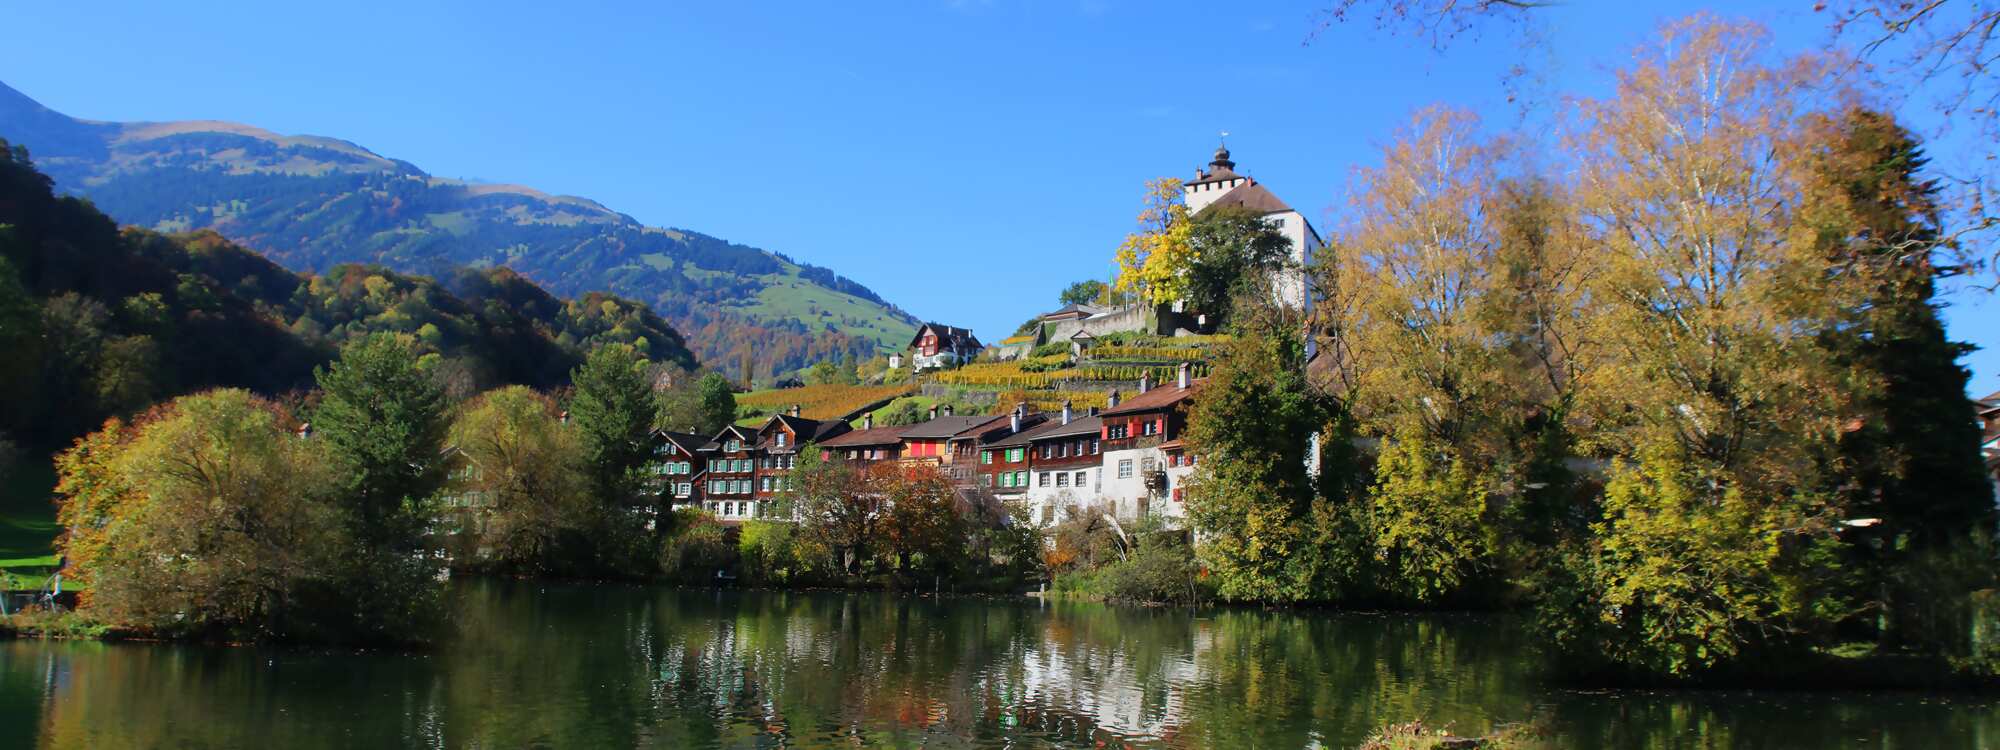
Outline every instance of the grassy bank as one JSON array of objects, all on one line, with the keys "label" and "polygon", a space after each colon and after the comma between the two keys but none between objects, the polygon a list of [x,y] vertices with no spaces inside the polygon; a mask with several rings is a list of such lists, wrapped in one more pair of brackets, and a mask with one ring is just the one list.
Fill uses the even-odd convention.
[{"label": "grassy bank", "polygon": [[16,585],[29,578],[37,582],[52,572],[56,564],[53,542],[60,531],[51,497],[55,481],[53,465],[45,461],[27,460],[16,466],[0,484],[0,572],[14,577]]}]

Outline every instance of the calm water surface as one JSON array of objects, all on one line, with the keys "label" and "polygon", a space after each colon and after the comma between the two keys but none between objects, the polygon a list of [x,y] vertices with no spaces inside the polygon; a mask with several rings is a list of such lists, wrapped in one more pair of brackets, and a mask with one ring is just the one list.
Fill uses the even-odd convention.
[{"label": "calm water surface", "polygon": [[0,642],[0,748],[528,748],[1003,747],[1344,748],[1385,722],[1421,717],[1471,734],[1497,723],[1535,719],[1550,729],[1550,747],[1609,748],[2000,748],[2000,699],[1974,696],[1725,692],[1589,693],[1553,689],[1537,679],[1529,634],[1505,618],[1292,614],[1229,610],[1199,613],[1038,602],[475,582],[457,585],[460,637],[423,656],[125,644]]}]

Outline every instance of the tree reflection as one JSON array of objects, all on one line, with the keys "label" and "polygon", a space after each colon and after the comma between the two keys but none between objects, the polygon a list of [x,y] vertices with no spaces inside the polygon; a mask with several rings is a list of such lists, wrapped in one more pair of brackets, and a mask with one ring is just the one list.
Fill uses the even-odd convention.
[{"label": "tree reflection", "polygon": [[1491,617],[1166,610],[1007,600],[900,598],[886,595],[741,592],[471,581],[454,591],[459,635],[433,654],[303,652],[131,644],[13,642],[0,645],[0,699],[11,745],[51,748],[254,747],[648,748],[879,747],[1351,747],[1381,724],[1419,717],[1469,733],[1538,716],[1550,727],[1552,746],[1672,748],[1852,745],[1977,746],[2000,738],[2000,714],[1991,698],[1750,693],[1580,693],[1551,689],[1537,680],[1530,637],[1509,620]]}]

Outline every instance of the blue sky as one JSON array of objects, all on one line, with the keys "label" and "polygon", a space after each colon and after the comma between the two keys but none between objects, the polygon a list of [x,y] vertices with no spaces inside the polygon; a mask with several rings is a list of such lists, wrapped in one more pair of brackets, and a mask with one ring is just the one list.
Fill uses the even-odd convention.
[{"label": "blue sky", "polygon": [[[10,43],[0,47],[0,79],[60,112],[101,120],[225,119],[285,132],[338,136],[444,176],[504,181],[593,198],[649,224],[686,227],[827,266],[863,282],[920,317],[972,327],[990,341],[1052,303],[1066,282],[1110,275],[1112,250],[1130,226],[1146,178],[1192,173],[1226,128],[1237,162],[1326,230],[1353,167],[1368,163],[1412,109],[1437,101],[1475,109],[1500,126],[1518,117],[1498,81],[1520,51],[1500,34],[1457,43],[1441,54],[1414,40],[1381,36],[1366,21],[1313,34],[1322,2],[1269,3],[966,0],[880,4],[863,13],[852,3],[351,2],[342,4],[105,2],[14,4],[7,9]],[[1660,20],[1721,6],[1772,25],[1782,47],[1818,44],[1825,30],[1810,1],[1634,4],[1580,0],[1545,12],[1546,49],[1534,55],[1545,93],[1602,94],[1613,69]],[[1954,335],[1988,348],[1970,359],[1977,393],[2000,389],[2000,303],[1979,294],[1953,293],[1948,314]]]}]

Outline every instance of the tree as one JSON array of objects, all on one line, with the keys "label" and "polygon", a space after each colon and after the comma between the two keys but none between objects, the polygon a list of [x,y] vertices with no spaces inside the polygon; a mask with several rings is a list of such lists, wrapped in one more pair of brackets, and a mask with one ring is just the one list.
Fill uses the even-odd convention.
[{"label": "tree", "polygon": [[271,405],[241,390],[221,390],[180,398],[130,428],[114,421],[60,457],[59,515],[69,529],[58,545],[89,585],[83,607],[106,622],[155,633],[251,638],[352,636],[350,602],[332,594],[347,556],[346,527],[329,495],[336,483],[322,442],[294,440]]},{"label": "tree", "polygon": [[709,372],[690,382],[676,381],[675,387],[660,392],[658,426],[664,429],[689,432],[701,435],[714,435],[735,420],[736,406],[733,389],[726,378],[719,373]]},{"label": "tree", "polygon": [[[571,372],[573,391],[568,405],[571,421],[569,428],[575,431],[581,470],[592,500],[588,535],[601,570],[632,573],[653,564],[641,517],[635,512],[644,482],[640,469],[652,458],[651,425],[656,417],[654,397],[646,374],[646,362],[630,345],[610,343],[593,349],[584,362]],[[666,504],[655,501],[654,531],[665,533]]]},{"label": "tree", "polygon": [[448,476],[443,443],[448,426],[443,388],[430,373],[420,369],[417,344],[405,335],[379,333],[345,347],[331,367],[314,369],[323,395],[313,415],[315,442],[325,444],[327,455],[338,470],[339,500],[349,536],[357,546],[345,586],[352,597],[351,616],[360,628],[387,634],[426,627],[441,613],[437,563],[427,550],[436,497]]},{"label": "tree", "polygon": [[1187,270],[1193,258],[1189,239],[1189,217],[1180,180],[1173,178],[1159,178],[1148,182],[1144,204],[1137,220],[1139,231],[1127,235],[1116,253],[1119,274],[1114,286],[1116,291],[1136,294],[1144,302],[1155,304],[1169,303],[1186,296]]},{"label": "tree", "polygon": [[577,432],[583,464],[595,501],[608,508],[622,508],[637,495],[639,469],[650,458],[650,428],[654,415],[651,389],[643,373],[644,362],[629,345],[613,344],[594,348],[583,364],[572,371],[573,394],[568,405],[573,427]]},{"label": "tree", "polygon": [[1059,294],[1059,302],[1066,305],[1071,304],[1085,305],[1099,303],[1100,299],[1109,291],[1109,287],[1101,281],[1095,280],[1085,280],[1072,283]]},{"label": "tree", "polygon": [[1185,272],[1184,302],[1189,309],[1204,312],[1225,321],[1230,320],[1234,300],[1241,297],[1271,297],[1273,275],[1291,265],[1290,242],[1277,228],[1256,212],[1240,207],[1209,208],[1192,218],[1186,240],[1190,251],[1190,261]]},{"label": "tree", "polygon": [[1987,253],[1966,252],[1960,261],[1968,264],[1983,261],[2000,273],[2000,246],[1987,239],[2000,218],[1987,208],[2000,196],[2000,175],[1995,174],[1996,155],[1992,145],[2000,136],[2000,76],[1996,76],[1994,52],[2000,51],[2000,7],[1985,0],[1968,2],[1884,0],[1847,0],[1815,3],[1814,9],[1830,13],[1833,39],[1858,42],[1863,59],[1886,60],[1884,67],[1898,89],[1928,93],[1941,119],[1939,137],[1968,124],[1973,131],[1972,146],[1949,170],[1950,189],[1933,189],[1934,208],[1955,219],[1943,250],[1986,246]]},{"label": "tree", "polygon": [[1434,48],[1441,49],[1458,36],[1474,31],[1481,22],[1493,21],[1505,24],[1520,24],[1526,19],[1528,10],[1556,4],[1539,0],[1337,0],[1332,7],[1323,12],[1322,27],[1350,21],[1356,15],[1371,14],[1378,29],[1399,34],[1405,33],[1426,38]]},{"label": "tree", "polygon": [[1856,276],[1864,287],[1862,304],[1851,313],[1848,323],[1826,331],[1821,342],[1841,364],[1858,370],[1866,386],[1857,422],[1841,435],[1839,453],[1847,508],[1853,517],[1880,519],[1880,526],[1849,534],[1851,561],[1873,580],[1858,592],[1885,615],[1884,638],[1956,649],[1966,593],[1992,583],[1992,567],[1966,563],[1960,558],[1982,558],[1995,522],[1992,491],[1978,451],[1979,428],[1964,416],[1972,406],[1964,396],[1968,372],[1957,362],[1970,348],[1948,339],[1934,302],[1944,240],[1937,184],[1918,175],[1926,161],[1914,137],[1887,115],[1852,108],[1814,129],[1805,210],[1838,274]]},{"label": "tree", "polygon": [[446,480],[446,465],[442,455],[447,427],[443,389],[433,377],[419,369],[417,344],[405,336],[379,333],[345,347],[331,367],[316,368],[315,377],[324,395],[314,413],[314,434],[326,444],[333,459],[339,463],[352,534],[370,551],[403,556],[419,548],[429,516],[428,505]]},{"label": "tree", "polygon": [[510,386],[478,396],[454,421],[449,435],[457,469],[451,487],[453,496],[465,500],[467,519],[460,525],[475,530],[477,543],[463,547],[491,549],[491,562],[504,569],[542,573],[574,572],[589,559],[587,520],[592,517],[591,498],[583,477],[575,432],[561,426],[554,401],[523,386]]},{"label": "tree", "polygon": [[791,499],[802,530],[810,539],[822,545],[834,555],[836,568],[849,575],[858,574],[882,525],[882,496],[878,479],[882,472],[893,471],[895,467],[881,466],[859,469],[844,462],[823,458],[817,450],[800,451],[798,460],[788,479],[793,489]]},{"label": "tree", "polygon": [[897,572],[911,573],[913,561],[921,560],[923,568],[935,575],[942,575],[964,562],[967,531],[965,519],[959,511],[955,493],[948,477],[934,467],[919,466],[903,467],[886,465],[870,474],[876,492],[884,498],[885,511],[881,526],[885,552],[892,558]]},{"label": "tree", "polygon": [[[27,427],[37,402],[36,393],[41,383],[36,382],[42,357],[41,312],[38,305],[20,281],[13,266],[4,255],[0,255],[0,351],[9,352],[8,356],[0,359],[0,390],[11,395],[0,406],[0,428],[19,430]],[[11,235],[11,227],[0,224],[0,245],[4,245],[7,236]]]},{"label": "tree", "polygon": [[1304,344],[1296,325],[1252,319],[1224,350],[1198,394],[1190,415],[1186,441],[1201,462],[1184,488],[1189,516],[1202,541],[1197,552],[1214,576],[1220,595],[1227,599],[1284,602],[1330,597],[1332,541],[1325,531],[1336,524],[1337,506],[1319,494],[1308,472],[1309,435],[1327,432],[1334,418],[1326,403],[1306,386]]},{"label": "tree", "polygon": [[1825,104],[1828,69],[1809,60],[1773,63],[1760,28],[1696,19],[1667,25],[1656,43],[1643,48],[1611,98],[1581,102],[1580,199],[1587,225],[1601,244],[1607,270],[1591,287],[1604,320],[1596,328],[1615,357],[1594,379],[1591,441],[1598,450],[1624,457],[1611,471],[1592,546],[1569,555],[1587,627],[1559,620],[1549,630],[1579,637],[1563,644],[1573,653],[1607,655],[1624,666],[1675,676],[1694,675],[1763,647],[1813,642],[1845,611],[1837,566],[1830,563],[1842,515],[1828,484],[1828,463],[1838,432],[1855,408],[1852,371],[1829,358],[1820,338],[1860,301],[1854,279],[1831,273],[1815,233],[1800,230],[1802,125]]}]

